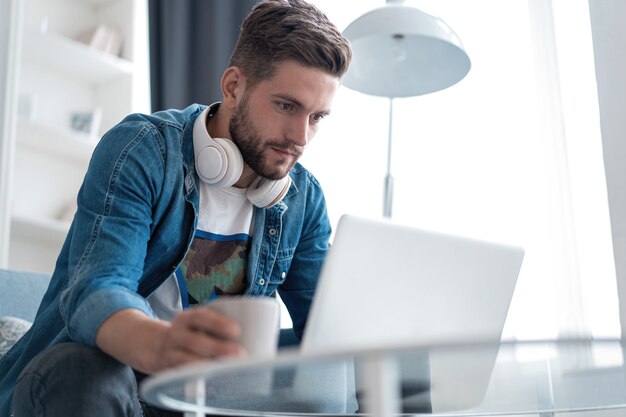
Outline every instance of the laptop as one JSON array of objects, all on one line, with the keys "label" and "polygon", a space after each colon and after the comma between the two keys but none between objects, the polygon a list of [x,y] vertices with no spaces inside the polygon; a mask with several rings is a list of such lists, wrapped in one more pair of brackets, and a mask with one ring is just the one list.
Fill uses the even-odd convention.
[{"label": "laptop", "polygon": [[[301,353],[325,353],[409,346],[437,346],[478,342],[499,342],[524,255],[523,248],[415,228],[382,219],[377,220],[345,214],[339,220],[334,240],[325,260],[301,345]],[[426,370],[431,374],[424,377],[429,388],[426,399],[435,411],[447,411],[471,407],[480,403],[486,391],[497,352],[496,346],[492,351],[477,355],[470,362],[452,351],[435,351],[430,354]],[[425,394],[419,391],[414,398],[405,398],[405,411],[412,401],[418,410]],[[411,372],[411,364],[402,364],[403,372]],[[417,387],[425,381],[413,381]],[[416,364],[416,369],[424,366]]]}]

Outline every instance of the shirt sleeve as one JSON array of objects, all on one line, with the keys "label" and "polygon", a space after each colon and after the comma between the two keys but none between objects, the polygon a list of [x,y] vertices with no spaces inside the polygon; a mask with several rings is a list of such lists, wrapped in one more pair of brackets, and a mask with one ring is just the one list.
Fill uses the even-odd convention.
[{"label": "shirt sleeve", "polygon": [[104,321],[117,311],[130,308],[138,309],[152,316],[152,312],[146,300],[136,292],[143,273],[147,247],[152,231],[152,209],[159,196],[164,172],[164,158],[162,147],[157,146],[159,133],[148,122],[126,121],[109,131],[97,146],[78,196],[78,208],[69,236],[68,283],[61,296],[60,310],[70,336],[74,341],[94,347],[97,332]]}]

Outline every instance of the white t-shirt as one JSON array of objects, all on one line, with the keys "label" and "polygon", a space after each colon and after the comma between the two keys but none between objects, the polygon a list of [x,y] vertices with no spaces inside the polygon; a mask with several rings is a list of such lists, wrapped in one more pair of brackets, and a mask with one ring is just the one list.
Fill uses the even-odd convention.
[{"label": "white t-shirt", "polygon": [[[197,303],[201,304],[223,294],[241,294],[246,288],[246,274],[249,242],[251,238],[254,210],[253,204],[246,198],[246,189],[231,187],[222,188],[199,181],[199,216],[196,232],[190,248],[182,264],[158,289],[147,298],[156,315],[163,320],[170,320],[184,308]],[[205,126],[200,126],[205,119],[202,115],[195,122],[193,134],[209,135]]]}]

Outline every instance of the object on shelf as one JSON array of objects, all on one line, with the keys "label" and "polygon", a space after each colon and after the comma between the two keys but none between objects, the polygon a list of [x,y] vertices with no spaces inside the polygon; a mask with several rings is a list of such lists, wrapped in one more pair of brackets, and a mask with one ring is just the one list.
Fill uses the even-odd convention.
[{"label": "object on shelf", "polygon": [[38,97],[36,94],[30,93],[20,93],[18,100],[18,116],[24,120],[30,121],[34,121],[36,118]]},{"label": "object on shelf", "polygon": [[46,14],[46,16],[44,16],[40,19],[39,30],[39,31],[42,35],[47,33],[48,32],[49,24],[49,18]]},{"label": "object on shelf", "polygon": [[57,217],[57,221],[58,220],[65,223],[69,223],[72,221],[77,210],[77,205],[75,200],[72,200],[65,205]]},{"label": "object on shelf", "polygon": [[70,126],[72,130],[88,134],[90,138],[97,138],[100,127],[102,116],[102,111],[99,107],[90,112],[76,112],[71,114]]},{"label": "object on shelf", "polygon": [[115,28],[101,24],[94,29],[81,35],[78,39],[79,41],[88,45],[93,48],[115,56],[119,56],[122,48],[122,33]]}]

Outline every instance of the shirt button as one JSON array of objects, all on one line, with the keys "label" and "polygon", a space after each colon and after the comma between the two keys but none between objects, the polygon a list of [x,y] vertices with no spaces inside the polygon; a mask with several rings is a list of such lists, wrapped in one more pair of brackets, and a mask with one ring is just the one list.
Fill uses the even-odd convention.
[{"label": "shirt button", "polygon": [[276,229],[273,228],[269,230],[269,234],[273,236],[276,235],[277,232]]},{"label": "shirt button", "polygon": [[281,277],[283,279],[285,279],[286,276],[286,272],[282,272]]},{"label": "shirt button", "polygon": [[185,180],[185,185],[188,191],[193,187],[193,183],[194,181],[192,177],[191,176],[187,176]]},{"label": "shirt button", "polygon": [[262,278],[261,279],[260,278],[258,282],[259,284],[259,285],[263,286],[265,284],[265,280],[266,279]]}]

